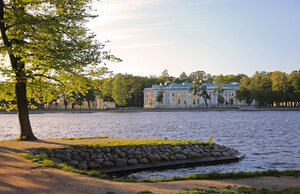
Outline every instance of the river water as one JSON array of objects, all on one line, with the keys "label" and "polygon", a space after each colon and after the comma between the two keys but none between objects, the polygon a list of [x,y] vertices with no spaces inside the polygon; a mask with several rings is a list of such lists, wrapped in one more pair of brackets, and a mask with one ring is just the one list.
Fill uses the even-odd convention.
[{"label": "river water", "polygon": [[[213,141],[238,150],[242,153],[246,154],[246,158],[236,163],[223,164],[211,166],[203,166],[155,171],[146,171],[130,174],[129,177],[135,177],[139,178],[146,177],[152,178],[157,177],[183,176],[189,174],[216,171],[220,172],[237,171],[248,171],[274,169],[282,170],[289,169],[300,169],[300,111],[189,111],[177,112],[107,112],[85,113],[56,113],[30,114],[33,131],[38,138],[86,137],[87,136],[127,137],[132,138],[157,138],[182,139],[207,140],[211,134],[214,136]],[[5,140],[17,138],[19,134],[19,128],[16,114],[0,114],[0,140]]]}]

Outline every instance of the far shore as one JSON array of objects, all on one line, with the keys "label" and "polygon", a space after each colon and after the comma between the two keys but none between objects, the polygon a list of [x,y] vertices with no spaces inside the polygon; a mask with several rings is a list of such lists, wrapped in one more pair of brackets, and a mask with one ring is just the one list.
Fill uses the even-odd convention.
[{"label": "far shore", "polygon": [[[209,111],[300,111],[300,107],[250,107],[244,106],[246,107],[225,107],[195,108],[150,108],[152,109],[146,108],[148,109],[142,108],[129,108],[107,109],[35,109],[29,110],[29,113],[32,114],[55,113],[86,113],[107,112],[111,112],[113,113],[118,112],[122,113],[131,112],[188,112]],[[0,114],[17,114],[17,110],[13,110],[9,112],[1,110]]]}]

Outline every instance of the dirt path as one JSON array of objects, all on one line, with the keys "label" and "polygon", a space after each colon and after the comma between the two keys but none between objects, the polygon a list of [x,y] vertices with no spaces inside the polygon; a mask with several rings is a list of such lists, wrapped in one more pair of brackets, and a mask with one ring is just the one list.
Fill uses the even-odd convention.
[{"label": "dirt path", "polygon": [[90,143],[100,141],[125,140],[123,139],[114,138],[112,139],[103,139],[99,140],[95,139],[81,140],[61,140],[57,139],[53,140],[42,140],[35,142],[24,142],[6,141],[0,142],[0,193],[104,193],[109,192],[122,193],[136,193],[140,191],[147,190],[157,193],[175,193],[178,191],[189,188],[191,189],[196,187],[201,188],[205,188],[214,187],[222,189],[229,185],[244,186],[251,186],[262,187],[270,189],[280,189],[292,187],[300,187],[300,178],[290,177],[268,177],[246,178],[235,180],[228,179],[220,180],[194,180],[159,183],[124,183],[108,180],[104,180],[62,171],[62,170],[50,168],[43,168],[38,164],[25,159],[18,155],[18,153],[25,149],[41,147],[55,147],[76,144]]}]

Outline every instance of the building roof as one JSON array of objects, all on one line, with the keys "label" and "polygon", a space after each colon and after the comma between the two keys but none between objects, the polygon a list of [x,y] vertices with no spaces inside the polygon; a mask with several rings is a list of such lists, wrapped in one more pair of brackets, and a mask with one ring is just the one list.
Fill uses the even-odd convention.
[{"label": "building roof", "polygon": [[[145,88],[145,90],[180,90],[186,90],[190,88],[191,87],[193,87],[193,83],[189,82],[185,82],[180,84],[174,83],[168,81],[164,83],[166,84],[153,85],[152,88]],[[240,85],[239,83],[235,82],[230,84],[228,83],[224,84],[224,89],[237,89]],[[214,89],[215,85],[214,83],[209,83],[203,82],[202,85],[203,86],[207,87],[207,89]]]}]

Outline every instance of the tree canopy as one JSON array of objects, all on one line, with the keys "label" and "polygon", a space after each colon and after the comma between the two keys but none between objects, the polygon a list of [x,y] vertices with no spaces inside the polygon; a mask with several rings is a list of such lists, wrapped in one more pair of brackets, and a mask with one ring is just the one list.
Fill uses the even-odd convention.
[{"label": "tree canopy", "polygon": [[[90,0],[0,0],[0,28],[1,32],[0,43],[2,62],[0,66],[0,73],[6,80],[4,84],[15,85],[13,93],[10,87],[3,87],[7,89],[1,97],[8,102],[16,100],[21,131],[20,139],[36,139],[32,132],[29,119],[28,112],[29,98],[33,98],[38,100],[45,99],[43,96],[30,94],[30,88],[35,88],[44,83],[48,83],[41,88],[47,88],[48,85],[60,84],[77,92],[84,92],[87,88],[88,80],[105,73],[107,69],[98,65],[105,60],[119,60],[109,53],[103,50],[105,45],[97,41],[94,34],[89,31],[86,26],[86,21],[97,16],[92,14]],[[7,103],[6,108],[15,108],[14,103]]]}]

